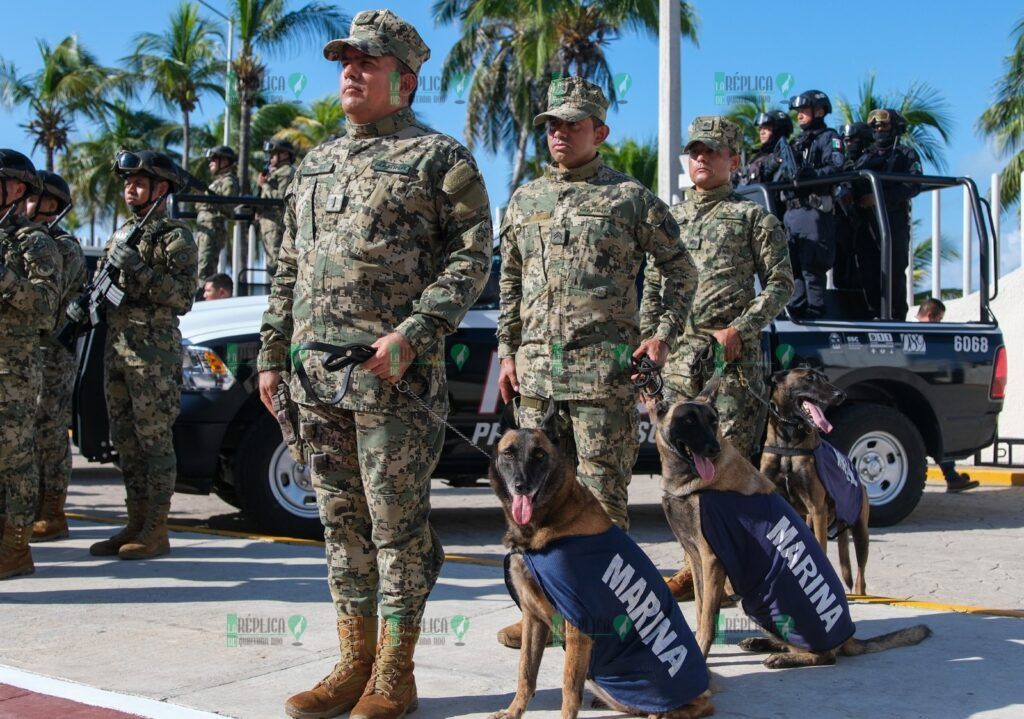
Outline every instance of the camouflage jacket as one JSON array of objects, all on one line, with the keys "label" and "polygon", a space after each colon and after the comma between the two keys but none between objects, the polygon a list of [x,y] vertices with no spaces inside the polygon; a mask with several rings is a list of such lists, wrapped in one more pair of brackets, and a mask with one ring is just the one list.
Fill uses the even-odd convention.
[{"label": "camouflage jacket", "polygon": [[41,336],[53,329],[54,318],[60,301],[62,263],[60,253],[44,226],[16,216],[0,228],[0,264],[13,274],[13,280],[0,295],[0,349],[17,348],[30,352],[38,347]]},{"label": "camouflage jacket", "polygon": [[[403,334],[417,354],[406,375],[414,391],[435,408],[447,408],[443,338],[455,330],[484,287],[490,265],[492,234],[487,193],[471,154],[455,140],[417,123],[411,110],[405,109],[366,125],[348,124],[344,136],[314,148],[304,159],[287,191],[283,237],[268,308],[263,319],[258,370],[286,370],[292,349],[307,341],[368,344],[393,331]],[[343,409],[389,414],[409,405],[409,400],[368,372],[356,368],[341,405]],[[302,354],[303,363],[319,396],[328,398],[340,387],[342,372],[325,373],[318,354]],[[293,382],[293,397],[308,404],[314,402]]]},{"label": "camouflage jacket", "polygon": [[[65,312],[68,305],[82,294],[87,281],[87,269],[83,250],[78,239],[59,227],[49,228],[48,233],[54,241],[62,259],[62,270],[59,301],[52,330],[59,330],[64,324],[66,320]],[[59,346],[53,337],[47,337],[44,343],[45,347],[52,348]]]},{"label": "camouflage jacket", "polygon": [[[141,271],[120,276],[116,284],[125,291],[125,297],[118,308],[107,303],[105,309],[110,329],[131,334],[137,331],[139,341],[145,344],[158,341],[167,345],[169,351],[177,351],[171,339],[178,337],[178,316],[187,313],[192,307],[198,263],[197,247],[189,228],[182,222],[160,216],[150,220],[143,230],[137,249],[146,265]],[[112,244],[128,237],[139,220],[133,217],[112,235],[97,266],[97,273],[105,264]],[[144,327],[149,335],[142,337]]]},{"label": "camouflage jacket", "polygon": [[[195,207],[197,212],[196,223],[203,225],[218,225],[233,217],[233,205],[225,204],[217,204],[197,203]],[[237,177],[232,170],[216,177],[209,183],[209,188],[213,194],[224,196],[237,196],[241,194],[240,185]]]},{"label": "camouflage jacket", "polygon": [[[274,168],[267,177],[266,184],[256,186],[256,196],[261,198],[284,199],[288,188],[296,172],[294,165],[290,163]],[[275,208],[259,208],[260,219],[280,223],[283,219],[283,209]]]},{"label": "camouflage jacket", "polygon": [[[672,365],[681,360],[688,365],[694,350],[706,346],[706,335],[731,325],[739,331],[744,351],[757,352],[761,330],[779,314],[792,294],[794,284],[785,231],[778,219],[753,202],[745,200],[727,184],[707,192],[689,191],[684,202],[673,206],[670,211],[680,225],[680,241],[689,251],[698,269],[699,282],[686,328],[686,337],[672,354]],[[654,327],[660,310],[658,291],[661,281],[655,268],[648,267],[642,306],[642,328]],[[759,280],[762,288],[759,294],[755,292],[755,277]]]},{"label": "camouflage jacket", "polygon": [[[608,395],[635,396],[635,391],[628,381],[630,356],[642,338],[658,337],[671,346],[684,324],[697,279],[693,262],[678,241],[678,229],[666,205],[633,178],[604,166],[599,156],[587,164],[565,172],[550,165],[542,177],[515,190],[501,226],[502,262],[498,329],[499,357],[516,357],[517,374],[525,394],[560,399],[589,399]],[[651,325],[639,333],[636,280],[645,252],[670,280],[658,292],[659,308]]]}]

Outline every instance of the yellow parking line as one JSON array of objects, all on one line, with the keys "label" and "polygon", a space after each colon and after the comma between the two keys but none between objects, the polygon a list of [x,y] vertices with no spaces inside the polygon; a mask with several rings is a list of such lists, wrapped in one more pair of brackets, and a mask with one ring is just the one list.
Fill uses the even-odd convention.
[{"label": "yellow parking line", "polygon": [[[997,486],[1024,486],[1024,471],[1009,469],[965,466],[957,469],[969,474],[971,479],[976,480],[982,485]],[[937,466],[929,466],[927,472],[927,478],[929,482],[946,484],[943,475]]]},{"label": "yellow parking line", "polygon": [[[1024,618],[1024,610],[1016,609],[1002,609],[912,600],[872,595],[862,595],[848,594],[849,601],[867,604],[878,604],[982,615]],[[178,532],[186,532],[306,546],[323,546],[324,542],[320,541],[205,528],[182,525],[169,524],[168,529]],[[492,567],[503,567],[503,559],[480,558],[456,554],[445,554],[445,560],[455,563]],[[120,518],[106,517],[68,512],[67,517],[86,521],[110,524],[126,524],[125,520]]]}]

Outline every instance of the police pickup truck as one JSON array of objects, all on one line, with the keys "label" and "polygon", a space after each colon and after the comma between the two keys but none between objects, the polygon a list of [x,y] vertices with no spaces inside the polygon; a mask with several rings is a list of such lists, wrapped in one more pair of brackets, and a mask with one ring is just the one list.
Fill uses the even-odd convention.
[{"label": "police pickup truck", "polygon": [[[899,177],[922,183],[924,190],[965,185],[972,200],[982,271],[978,322],[926,324],[889,321],[889,298],[883,298],[882,320],[825,319],[800,323],[782,316],[762,333],[765,375],[786,365],[806,362],[823,368],[831,381],[847,393],[848,401],[828,414],[835,429],[829,441],[850,455],[870,495],[872,525],[883,526],[898,523],[914,509],[924,489],[927,459],[964,458],[992,443],[1005,390],[1007,359],[1000,330],[988,307],[998,280],[989,281],[989,220],[986,207],[969,178]],[[315,537],[321,530],[308,470],[290,459],[276,422],[259,401],[255,360],[259,350],[259,326],[268,299],[263,295],[199,303],[182,320],[184,388],[180,415],[173,430],[179,470],[178,491],[193,493],[213,492],[254,519],[266,533]],[[489,451],[497,439],[502,405],[498,389],[497,337],[497,261],[489,284],[456,333],[448,338],[445,352],[451,407],[449,420],[481,448]],[[101,366],[83,363],[73,436],[84,456],[97,462],[116,458],[107,438],[100,377]],[[485,457],[449,431],[435,477],[456,485],[472,485],[487,472]],[[640,422],[641,447],[636,472],[657,473],[659,464],[651,425],[643,415]],[[880,182],[893,177],[867,172],[835,180],[870,182],[882,208]],[[746,187],[751,198],[772,206],[772,187]],[[888,251],[887,219],[880,213],[882,245]]]}]

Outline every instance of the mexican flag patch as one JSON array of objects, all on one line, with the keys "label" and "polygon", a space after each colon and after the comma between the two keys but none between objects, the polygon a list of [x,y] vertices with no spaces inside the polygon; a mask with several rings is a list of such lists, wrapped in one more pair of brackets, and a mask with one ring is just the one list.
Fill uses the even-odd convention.
[{"label": "mexican flag patch", "polygon": [[840,150],[842,150],[842,143],[841,139],[837,138],[836,138],[832,140],[832,145],[833,149]]}]

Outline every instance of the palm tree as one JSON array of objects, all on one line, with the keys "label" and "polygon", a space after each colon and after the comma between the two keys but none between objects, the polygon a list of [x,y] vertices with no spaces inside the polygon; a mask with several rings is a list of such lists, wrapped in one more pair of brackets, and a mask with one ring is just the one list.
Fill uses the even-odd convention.
[{"label": "palm tree", "polygon": [[626,138],[616,145],[606,143],[601,146],[600,150],[604,163],[610,167],[631,176],[639,181],[654,193],[657,194],[657,167],[658,161],[657,142],[652,139],[638,142],[630,138]]},{"label": "palm tree", "polygon": [[330,95],[312,102],[308,109],[302,109],[285,125],[268,136],[292,142],[298,152],[303,154],[312,148],[341,134],[344,128],[345,115],[337,95]]},{"label": "palm tree", "polygon": [[758,114],[772,109],[766,95],[749,94],[736,97],[732,103],[729,111],[726,116],[740,127],[742,134],[742,146],[741,151],[748,154],[752,152],[754,148],[761,144],[755,119]]},{"label": "palm tree", "polygon": [[1014,38],[1012,53],[1005,58],[1006,73],[996,82],[996,102],[982,114],[977,123],[977,128],[980,133],[994,140],[996,152],[1001,156],[1011,155],[1001,174],[1001,189],[1000,206],[1005,209],[1017,202],[1021,193],[1020,176],[1024,169],[1024,17],[1015,26],[1011,34]]},{"label": "palm tree", "polygon": [[266,68],[262,56],[280,55],[289,50],[307,50],[314,46],[318,56],[320,46],[328,39],[344,35],[349,21],[340,10],[326,3],[311,2],[296,10],[286,12],[286,0],[231,0],[231,13],[240,44],[239,52],[232,65],[236,78],[236,87],[241,109],[239,140],[240,180],[243,187],[249,187],[249,174],[252,112],[255,98],[262,84]]},{"label": "palm tree", "polygon": [[101,66],[93,55],[82,46],[75,35],[70,35],[53,48],[44,40],[36,41],[43,62],[40,70],[30,74],[21,74],[13,63],[0,59],[0,100],[9,109],[22,105],[28,105],[32,118],[23,126],[34,140],[33,149],[42,147],[46,154],[46,169],[53,171],[55,154],[66,149],[77,117],[82,116],[94,121],[102,115],[106,106],[105,97],[109,90],[117,88],[128,91],[129,85],[123,72]]},{"label": "palm tree", "polygon": [[845,123],[866,122],[871,110],[879,108],[892,108],[898,110],[907,121],[908,129],[903,138],[904,142],[918,153],[920,157],[942,171],[946,166],[945,153],[941,145],[948,145],[952,121],[948,103],[939,91],[926,83],[914,81],[904,92],[895,92],[885,95],[875,94],[875,75],[872,71],[860,86],[858,93],[858,103],[854,105],[841,95],[836,103]]},{"label": "palm tree", "polygon": [[[433,13],[438,24],[460,23],[462,34],[446,58],[442,72],[442,92],[462,84],[472,75],[467,102],[466,144],[471,150],[476,141],[481,141],[489,151],[515,153],[511,189],[518,185],[527,170],[526,154],[532,136],[538,155],[543,145],[542,134],[534,129],[531,120],[543,103],[551,78],[575,74],[603,85],[613,106],[618,100],[617,83],[605,56],[606,47],[626,30],[655,36],[658,28],[658,0],[445,0],[434,0]],[[689,4],[680,1],[682,36],[696,42],[696,18]]]},{"label": "palm tree", "polygon": [[145,32],[134,37],[135,51],[126,61],[142,83],[151,86],[153,94],[159,99],[166,109],[179,111],[182,119],[182,163],[187,167],[190,156],[190,114],[198,107],[201,94],[213,92],[223,96],[223,65],[216,58],[217,38],[221,37],[213,24],[199,15],[198,5],[185,1],[171,14],[168,28],[162,33]]}]

